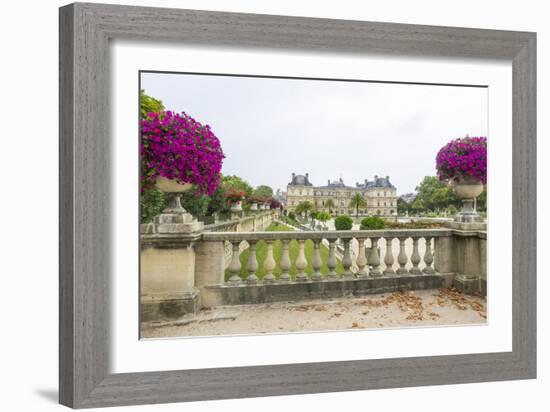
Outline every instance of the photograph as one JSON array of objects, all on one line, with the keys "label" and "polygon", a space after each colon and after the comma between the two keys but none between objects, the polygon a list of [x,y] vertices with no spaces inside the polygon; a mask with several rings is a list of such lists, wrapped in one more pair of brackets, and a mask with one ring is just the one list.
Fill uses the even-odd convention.
[{"label": "photograph", "polygon": [[421,327],[487,324],[487,290],[486,271],[488,90],[486,86],[410,83],[372,80],[299,78],[225,74],[141,71],[135,93],[139,94],[140,230],[140,335],[141,339]]}]

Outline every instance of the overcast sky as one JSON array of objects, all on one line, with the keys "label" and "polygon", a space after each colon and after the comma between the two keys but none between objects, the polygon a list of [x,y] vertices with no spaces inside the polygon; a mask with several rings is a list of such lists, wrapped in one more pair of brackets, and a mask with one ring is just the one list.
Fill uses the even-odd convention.
[{"label": "overcast sky", "polygon": [[372,180],[374,175],[385,176],[389,175],[399,194],[411,192],[424,176],[435,175],[435,156],[440,147],[450,140],[468,134],[472,136],[487,136],[487,92],[486,88],[381,83],[278,79],[177,74],[142,73],[141,87],[148,94],[161,100],[167,109],[179,112],[184,111],[201,123],[210,125],[220,140],[225,156],[222,173],[240,175],[254,186],[265,184],[284,191],[293,171],[299,175],[308,172],[313,185],[326,185],[328,179],[335,180],[341,177],[347,185],[353,186],[366,178]]}]

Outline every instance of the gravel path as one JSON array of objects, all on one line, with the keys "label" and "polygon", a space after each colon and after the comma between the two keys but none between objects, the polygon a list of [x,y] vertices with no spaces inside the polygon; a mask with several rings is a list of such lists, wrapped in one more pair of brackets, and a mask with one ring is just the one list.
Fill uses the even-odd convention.
[{"label": "gravel path", "polygon": [[486,322],[486,299],[481,297],[464,295],[453,289],[440,289],[409,292],[398,292],[358,298],[344,298],[327,301],[320,300],[296,303],[281,303],[254,305],[230,306],[201,311],[195,320],[162,326],[147,326],[142,329],[142,338],[152,338],[186,336],[201,336],[243,334],[254,334],[308,331],[383,328],[466,324],[478,324]]}]

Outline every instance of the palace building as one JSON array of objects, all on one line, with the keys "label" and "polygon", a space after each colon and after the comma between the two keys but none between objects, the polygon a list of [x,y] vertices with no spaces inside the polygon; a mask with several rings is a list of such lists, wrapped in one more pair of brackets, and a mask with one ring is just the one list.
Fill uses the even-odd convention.
[{"label": "palace building", "polygon": [[[342,178],[334,181],[328,180],[326,186],[314,186],[309,179],[309,174],[299,175],[292,173],[292,181],[287,185],[286,200],[286,209],[291,212],[302,202],[307,201],[311,202],[317,210],[332,210],[333,213],[342,214],[355,213],[355,207],[350,207],[350,203],[353,196],[358,192],[366,202],[366,206],[358,208],[361,215],[370,215],[391,216],[397,213],[397,199],[396,188],[390,181],[389,176],[384,177],[374,176],[374,180],[370,181],[366,179],[361,183],[357,183],[353,186],[346,186]],[[326,207],[328,199],[332,200],[333,207]]]}]

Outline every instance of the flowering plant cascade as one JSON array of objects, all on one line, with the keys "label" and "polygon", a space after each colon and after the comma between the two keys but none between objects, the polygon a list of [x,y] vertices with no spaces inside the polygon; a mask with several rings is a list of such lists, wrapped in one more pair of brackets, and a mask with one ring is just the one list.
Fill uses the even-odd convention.
[{"label": "flowering plant cascade", "polygon": [[440,149],[436,157],[436,167],[438,176],[440,180],[452,180],[456,181],[466,177],[470,177],[480,181],[485,185],[487,181],[487,137],[466,137],[453,140]]},{"label": "flowering plant cascade", "polygon": [[244,199],[245,193],[241,191],[237,192],[233,192],[233,191],[225,194],[225,197],[228,203],[235,203]]},{"label": "flowering plant cascade", "polygon": [[153,186],[158,176],[174,180],[181,184],[190,183],[196,186],[199,194],[213,195],[220,183],[220,173],[224,156],[219,140],[213,133],[208,125],[203,125],[185,113],[180,114],[169,111],[157,112],[150,112],[141,122],[141,143],[140,147],[141,163],[141,179],[142,193]]}]

